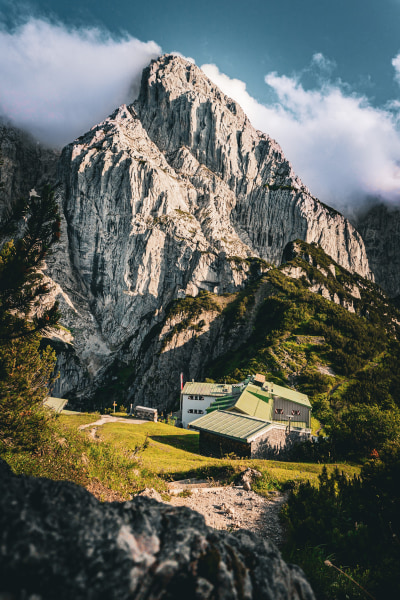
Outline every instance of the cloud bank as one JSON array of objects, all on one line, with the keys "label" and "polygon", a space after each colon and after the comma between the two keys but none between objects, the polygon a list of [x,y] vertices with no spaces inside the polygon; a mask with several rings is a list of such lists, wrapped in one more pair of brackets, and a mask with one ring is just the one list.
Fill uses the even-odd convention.
[{"label": "cloud bank", "polygon": [[0,114],[9,118],[17,125],[31,132],[40,140],[53,145],[64,145],[103,119],[120,104],[131,101],[136,97],[142,69],[154,58],[161,54],[161,48],[153,41],[145,43],[129,36],[116,40],[108,33],[95,28],[76,29],[38,19],[32,18],[10,33],[0,26]]},{"label": "cloud bank", "polygon": [[[275,101],[262,105],[247,92],[245,83],[222,74],[216,65],[203,65],[202,69],[225,93],[236,100],[248,115],[253,125],[277,140],[298,174],[314,195],[349,215],[363,206],[367,197],[376,197],[400,206],[400,100],[395,100],[383,108],[372,107],[367,98],[355,94],[343,82],[331,80],[336,64],[318,52],[302,73],[289,77],[272,72],[265,76],[265,82]],[[38,18],[31,18],[11,32],[0,26],[0,113],[48,144],[62,146],[102,120],[123,102],[131,102],[137,95],[142,69],[154,58],[161,54],[161,48],[153,41],[145,43],[129,36],[113,38],[110,33],[92,28],[70,28]],[[400,83],[400,54],[392,60],[395,79]],[[304,80],[315,82],[305,87]]]},{"label": "cloud bank", "polygon": [[[266,75],[265,82],[274,93],[276,101],[268,105],[259,104],[247,91],[245,83],[236,79],[231,79],[219,71],[216,65],[202,65],[202,69],[213,82],[240,104],[254,126],[277,140],[296,172],[315,195],[325,202],[350,215],[364,206],[367,198],[375,197],[400,206],[400,136],[399,125],[400,103],[394,102],[382,109],[372,107],[366,98],[355,95],[340,82],[332,83],[327,79],[335,64],[318,54],[313,57],[311,68],[318,68],[316,89],[306,90],[301,83],[301,76],[289,77],[270,73]],[[392,61],[400,84],[400,54]]]}]

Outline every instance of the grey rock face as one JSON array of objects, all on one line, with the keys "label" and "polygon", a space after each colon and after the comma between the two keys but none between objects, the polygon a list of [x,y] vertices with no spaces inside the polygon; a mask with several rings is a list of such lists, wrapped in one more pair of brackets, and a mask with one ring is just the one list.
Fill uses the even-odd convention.
[{"label": "grey rock face", "polygon": [[[64,343],[57,368],[61,375],[52,394],[81,397],[93,393],[118,363],[130,367],[129,400],[151,405],[168,404],[172,398],[170,391],[162,392],[161,371],[171,372],[171,365],[163,348],[159,359],[152,344],[157,328],[163,328],[167,308],[171,301],[206,290],[221,294],[234,292],[242,288],[254,273],[247,259],[254,258],[280,265],[286,243],[298,238],[317,243],[339,264],[366,277],[371,276],[363,242],[359,234],[344,217],[315,199],[295,174],[276,141],[253,128],[238,104],[221,93],[199,68],[179,57],[166,55],[155,61],[144,71],[139,98],[134,105],[120,107],[108,118],[65,148],[59,162],[57,196],[64,216],[61,239],[47,263],[47,273],[54,283],[52,297],[60,302],[66,332],[57,332],[57,344]],[[181,358],[191,378],[201,375],[206,351],[216,358],[223,345],[214,335],[205,335],[201,345],[190,344],[189,355],[183,347]],[[9,192],[23,188],[23,174],[32,158],[49,171],[51,160],[31,144],[26,157],[21,149],[10,170]],[[30,190],[45,169],[40,166],[38,178],[28,176]]]},{"label": "grey rock face", "polygon": [[400,295],[400,210],[389,208],[382,204],[372,207],[356,224],[358,229],[363,238],[365,245],[370,266],[374,273],[376,282],[387,292],[389,296],[396,296]]},{"label": "grey rock face", "polygon": [[[115,360],[132,365],[132,394],[143,403],[154,403],[155,398],[143,398],[144,389],[149,387],[143,365],[154,360],[145,357],[155,328],[161,327],[166,308],[172,300],[206,290],[220,294],[239,290],[248,281],[249,269],[237,269],[231,259],[257,257],[279,264],[287,242],[296,238],[317,242],[340,264],[367,277],[371,277],[363,243],[358,233],[345,218],[312,197],[293,171],[276,142],[253,128],[239,106],[220,92],[197,67],[178,57],[163,56],[144,71],[140,95],[135,105],[121,107],[110,117],[64,149],[60,162],[58,195],[65,217],[65,227],[60,245],[49,265],[49,274],[60,287],[65,326],[71,329],[74,347],[84,373],[78,385],[60,382],[65,392],[84,393],[84,381],[93,381],[92,389]],[[60,365],[62,373],[68,372],[68,364]],[[140,372],[140,382],[133,373]]]},{"label": "grey rock face", "polygon": [[275,546],[246,531],[229,534],[211,529],[205,525],[203,517],[187,508],[176,508],[142,497],[123,503],[100,503],[84,489],[70,483],[13,476],[0,460],[0,596],[19,600],[25,598],[71,600],[147,598],[169,600],[192,598],[199,600],[235,600],[314,600],[314,594],[299,567],[285,564]]},{"label": "grey rock face", "polygon": [[230,216],[236,230],[250,242],[252,252],[276,264],[280,263],[283,250],[288,242],[297,238],[319,243],[326,252],[341,265],[364,276],[370,274],[362,240],[352,225],[343,216],[316,200],[295,174],[280,147],[272,138],[254,129],[238,104],[226,96],[194,65],[177,56],[165,55],[144,70],[140,95],[135,105],[144,128],[169,162],[174,165],[177,149],[185,148],[233,191],[236,201]]},{"label": "grey rock face", "polygon": [[[214,310],[203,310],[189,325],[185,323],[188,315],[184,312],[166,320],[151,330],[144,348],[138,353],[134,366],[136,377],[130,388],[130,398],[139,404],[149,403],[162,409],[171,409],[172,401],[175,401],[179,394],[180,373],[184,373],[185,382],[191,379],[202,380],[208,376],[207,367],[229,350],[238,349],[251,334],[258,308],[263,299],[274,291],[268,282],[260,285],[254,296],[254,303],[247,313],[246,319],[230,322],[229,318]],[[227,304],[221,300],[221,309]],[[129,356],[124,358],[129,365]]]},{"label": "grey rock face", "polygon": [[55,177],[59,152],[45,148],[35,142],[31,136],[0,120],[0,148],[3,164],[0,168],[0,180],[2,184],[0,188],[0,217],[5,207],[10,207],[11,203],[21,198],[27,198],[31,189],[40,186],[47,181],[54,181]]},{"label": "grey rock face", "polygon": [[[134,360],[151,328],[157,323],[169,302],[180,295],[195,294],[201,289],[223,292],[235,291],[246,279],[246,272],[241,277],[226,259],[227,254],[249,256],[251,252],[234,231],[223,208],[218,212],[215,207],[215,199],[220,187],[218,180],[199,206],[198,195],[193,185],[172,169],[144,131],[133,108],[123,106],[104,122],[64,150],[60,163],[60,175],[63,185],[59,190],[59,198],[64,211],[66,227],[60,244],[48,264],[52,279],[61,285],[64,296],[64,323],[73,332],[74,346],[89,377],[99,377],[103,369],[109,365],[121,349]],[[195,174],[203,168],[192,160],[189,166]],[[232,200],[233,194],[228,190],[221,198]]]}]

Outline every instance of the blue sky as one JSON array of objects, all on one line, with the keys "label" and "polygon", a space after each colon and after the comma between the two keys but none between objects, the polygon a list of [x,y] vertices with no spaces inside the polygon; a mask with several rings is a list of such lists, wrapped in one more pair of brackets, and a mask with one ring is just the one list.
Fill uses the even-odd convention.
[{"label": "blue sky", "polygon": [[61,146],[103,118],[119,103],[133,99],[142,68],[157,54],[175,51],[192,58],[227,93],[239,101],[255,126],[276,138],[298,173],[314,194],[348,213],[371,197],[378,197],[398,206],[400,195],[400,0],[267,0],[186,2],[177,0],[142,2],[122,0],[33,0],[26,2],[0,0],[0,111],[44,141]]}]

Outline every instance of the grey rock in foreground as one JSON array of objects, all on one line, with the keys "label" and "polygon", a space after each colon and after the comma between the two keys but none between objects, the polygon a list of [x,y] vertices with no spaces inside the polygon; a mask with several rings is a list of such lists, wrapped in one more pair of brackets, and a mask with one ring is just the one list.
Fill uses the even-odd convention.
[{"label": "grey rock in foreground", "polygon": [[273,544],[245,531],[229,534],[216,531],[206,526],[202,517],[197,513],[185,508],[174,508],[140,496],[130,502],[101,504],[85,490],[71,483],[15,476],[0,461],[0,597],[16,599],[77,599],[86,598],[170,600],[179,598],[202,599],[312,600],[315,596],[300,569],[284,562]]}]

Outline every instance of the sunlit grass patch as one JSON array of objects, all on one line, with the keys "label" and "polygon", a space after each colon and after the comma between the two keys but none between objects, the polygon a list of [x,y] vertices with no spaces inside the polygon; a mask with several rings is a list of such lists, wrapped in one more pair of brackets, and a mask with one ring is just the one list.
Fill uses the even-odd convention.
[{"label": "sunlit grass patch", "polygon": [[102,417],[99,413],[69,413],[68,411],[64,411],[59,415],[57,416],[58,420],[63,424],[70,426],[74,426],[79,427],[80,425],[89,424],[98,420]]},{"label": "sunlit grass patch", "polygon": [[[171,480],[190,478],[209,478],[231,484],[239,472],[248,467],[255,468],[263,473],[263,478],[255,488],[259,493],[266,494],[273,489],[287,489],[307,480],[316,485],[322,468],[322,464],[245,459],[207,457],[199,454],[199,434],[161,423],[147,423],[139,425],[120,423],[108,423],[98,428],[100,439],[122,452],[129,454],[144,443],[147,437],[148,446],[139,453],[138,460],[142,468],[149,474]],[[350,477],[359,472],[359,467],[345,464],[337,464],[338,468]],[[328,465],[328,472],[334,469],[336,465]]]}]

